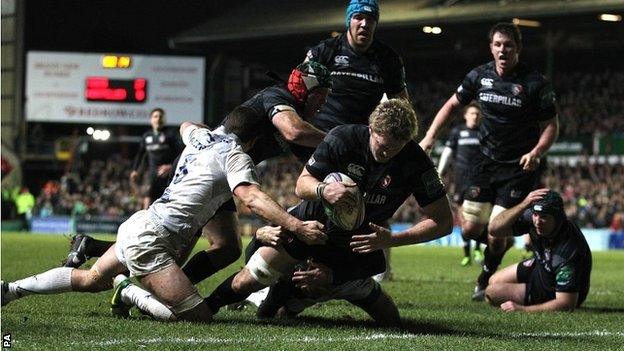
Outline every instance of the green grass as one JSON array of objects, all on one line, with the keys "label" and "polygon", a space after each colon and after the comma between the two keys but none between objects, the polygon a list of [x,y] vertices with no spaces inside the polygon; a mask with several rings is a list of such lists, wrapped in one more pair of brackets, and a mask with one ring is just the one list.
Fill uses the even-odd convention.
[{"label": "green grass", "polygon": [[[465,268],[459,266],[461,248],[417,247],[393,249],[392,258],[395,280],[382,284],[394,299],[406,323],[404,330],[374,328],[365,313],[345,302],[334,301],[306,310],[297,321],[259,321],[254,317],[255,308],[249,307],[242,311],[223,310],[210,325],[184,323],[166,324],[139,317],[123,320],[114,319],[108,312],[109,292],[94,294],[69,293],[55,296],[31,296],[2,307],[2,333],[11,333],[15,350],[51,350],[55,349],[92,350],[124,350],[147,349],[170,350],[202,349],[261,350],[389,350],[412,349],[441,350],[620,350],[624,349],[624,252],[595,252],[591,291],[583,308],[573,313],[507,314],[481,303],[470,302],[470,296],[478,269],[475,265]],[[68,247],[68,240],[60,236],[34,235],[2,233],[2,279],[11,281],[58,266]],[[239,262],[198,286],[202,295],[206,295],[222,280],[241,266]],[[502,264],[507,265],[520,260],[520,251],[510,251]],[[199,247],[206,247],[206,242],[200,241]]]}]

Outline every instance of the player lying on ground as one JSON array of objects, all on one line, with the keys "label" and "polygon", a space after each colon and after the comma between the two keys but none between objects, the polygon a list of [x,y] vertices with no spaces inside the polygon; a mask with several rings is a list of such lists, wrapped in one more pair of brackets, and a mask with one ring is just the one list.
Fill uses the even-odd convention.
[{"label": "player lying on ground", "polygon": [[[251,293],[273,284],[282,277],[290,274],[297,263],[309,258],[330,268],[333,272],[327,299],[345,299],[362,308],[380,323],[394,325],[399,323],[399,313],[391,298],[370,277],[386,269],[382,248],[425,242],[449,234],[452,228],[452,216],[444,188],[430,159],[412,139],[417,131],[416,115],[408,102],[400,99],[392,99],[380,104],[370,116],[370,128],[363,125],[338,126],[330,132],[309,160],[297,182],[296,193],[305,200],[290,212],[299,218],[314,219],[324,222],[328,238],[326,245],[311,246],[298,239],[282,227],[286,239],[277,247],[263,246],[257,249],[243,269],[227,279],[206,299],[214,314],[223,306],[243,300]],[[361,192],[365,194],[365,216],[362,224],[354,230],[346,230],[331,222],[325,213],[323,202],[335,207],[350,203],[357,209],[358,200],[348,188],[355,185],[346,185],[340,182],[324,183],[325,176],[333,172],[341,172],[352,178]],[[389,230],[374,224],[387,220],[410,195],[415,196],[427,218],[402,233],[391,235]]]},{"label": "player lying on ground", "polygon": [[591,252],[583,235],[577,226],[566,217],[561,196],[556,192],[546,189],[532,191],[520,204],[502,212],[492,220],[489,226],[490,234],[500,237],[522,235],[528,232],[531,238],[534,257],[505,268],[491,277],[486,292],[486,297],[489,302],[507,312],[518,311],[528,312],[570,310],[581,305],[589,292],[592,261]]},{"label": "player lying on ground", "polygon": [[162,319],[170,320],[211,321],[212,314],[193,285],[178,266],[186,257],[195,234],[233,194],[255,213],[265,219],[277,223],[291,231],[303,241],[311,245],[323,243],[327,238],[322,231],[322,225],[316,221],[303,222],[288,214],[273,200],[260,190],[252,159],[244,152],[251,148],[257,139],[258,131],[262,131],[262,124],[250,108],[238,107],[231,113],[223,129],[212,131],[202,126],[187,122],[183,123],[180,128],[185,147],[172,182],[163,195],[146,210],[138,211],[119,227],[116,243],[88,270],[65,267],[55,269],[11,283],[2,282],[2,305],[19,298],[33,294],[51,294],[71,291],[88,292],[97,292],[110,289],[113,276],[127,271],[138,278],[141,283],[153,296],[132,284],[123,290],[135,291],[138,304],[142,309]]},{"label": "player lying on ground", "polygon": [[[299,65],[291,72],[288,81],[273,85],[262,90],[241,105],[255,111],[255,118],[263,127],[257,131],[258,139],[248,152],[255,164],[285,152],[284,145],[297,145],[301,147],[296,149],[295,154],[304,164],[313,150],[326,135],[301,118],[306,110],[317,110],[325,101],[331,85],[329,71],[322,65],[315,61],[309,61]],[[214,216],[198,234],[207,238],[210,244],[209,249],[200,251],[190,258],[182,269],[192,283],[196,284],[237,260],[240,256],[242,250],[235,205],[233,201],[228,201],[218,209]],[[89,258],[102,256],[114,242],[98,240],[79,233],[74,239],[66,264],[67,267],[79,267]]]}]

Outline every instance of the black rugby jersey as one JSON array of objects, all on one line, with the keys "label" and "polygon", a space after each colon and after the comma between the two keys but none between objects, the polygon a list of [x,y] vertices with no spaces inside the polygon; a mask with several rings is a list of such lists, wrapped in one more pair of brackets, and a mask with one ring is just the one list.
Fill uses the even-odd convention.
[{"label": "black rugby jersey", "polygon": [[142,135],[139,150],[135,158],[132,168],[137,170],[145,154],[147,154],[149,175],[153,176],[156,174],[158,166],[172,163],[183,149],[181,141],[177,130],[166,128],[155,132],[152,130],[147,131]]},{"label": "black rugby jersey", "polygon": [[262,134],[248,154],[251,156],[255,164],[257,164],[264,160],[289,152],[293,152],[300,160],[303,164],[307,160],[313,149],[300,146],[295,148],[288,143],[276,127],[272,124],[272,118],[282,110],[279,106],[288,106],[294,109],[300,117],[304,107],[297,103],[293,95],[287,89],[284,85],[276,85],[265,88],[241,105],[250,108],[256,112],[257,118],[261,118],[265,121],[266,125],[263,129]]},{"label": "black rugby jersey", "polygon": [[469,128],[464,124],[452,128],[449,138],[446,142],[445,146],[450,147],[453,151],[453,159],[454,157],[453,165],[455,174],[458,175],[465,174],[480,152],[480,148],[478,128],[472,129]]},{"label": "black rugby jersey", "polygon": [[565,218],[554,237],[546,238],[537,234],[531,220],[532,213],[531,209],[527,209],[514,224],[513,233],[517,236],[529,233],[537,262],[538,273],[543,287],[547,288],[551,292],[578,292],[580,296],[579,301],[583,301],[589,289],[592,264],[592,256],[588,245],[580,229],[572,222]]},{"label": "black rugby jersey", "polygon": [[[399,154],[386,163],[379,163],[375,161],[369,147],[369,127],[362,125],[345,125],[334,128],[319,145],[306,165],[308,172],[316,178],[322,180],[331,172],[341,172],[352,178],[357,184],[365,199],[365,218],[361,227],[349,233],[329,222],[325,229],[329,239],[329,244],[341,247],[348,247],[351,236],[355,234],[370,233],[369,221],[380,225],[390,218],[409,196],[413,195],[422,208],[447,195],[445,189],[431,160],[415,141],[409,141]],[[314,219],[325,219],[320,201],[305,202],[299,206],[313,206]]]},{"label": "black rugby jersey", "polygon": [[540,134],[539,122],[551,119],[556,116],[555,95],[551,85],[543,75],[521,63],[509,74],[503,77],[499,76],[495,70],[495,62],[491,61],[472,70],[457,89],[456,96],[463,105],[467,105],[473,100],[478,100],[482,108],[483,117],[480,127],[480,140],[482,147],[482,152],[493,160],[503,162],[516,162],[525,154],[531,151],[538,141]]},{"label": "black rugby jersey", "polygon": [[333,85],[327,101],[316,115],[313,124],[322,130],[327,132],[337,125],[350,124],[368,124],[368,117],[377,105],[384,94],[398,94],[406,87],[403,63],[398,54],[388,46],[375,39],[368,50],[363,54],[356,53],[349,44],[345,33],[337,37],[324,40],[319,44],[308,51],[307,57],[323,64],[330,70]]}]

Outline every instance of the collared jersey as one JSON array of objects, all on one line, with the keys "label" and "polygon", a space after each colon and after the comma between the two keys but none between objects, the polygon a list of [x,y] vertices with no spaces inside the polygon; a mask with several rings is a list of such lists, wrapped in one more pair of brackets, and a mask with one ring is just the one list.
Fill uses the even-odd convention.
[{"label": "collared jersey", "polygon": [[454,160],[453,164],[455,173],[456,175],[465,174],[473,163],[480,151],[479,133],[477,128],[472,129],[467,127],[464,123],[453,128],[445,145],[453,150],[453,156]]},{"label": "collared jersey", "polygon": [[[422,208],[447,195],[445,189],[432,162],[416,142],[410,140],[397,156],[386,163],[379,163],[374,160],[369,145],[370,132],[368,127],[363,125],[345,125],[334,128],[319,145],[306,165],[308,172],[317,179],[323,179],[332,172],[341,172],[352,178],[356,183],[365,200],[365,219],[361,227],[349,233],[330,223],[326,228],[330,243],[336,246],[347,246],[352,235],[369,232],[368,222],[381,224],[388,220],[410,195],[414,196]],[[323,207],[320,201],[305,202],[299,206],[314,206],[315,219],[323,219]]]},{"label": "collared jersey", "polygon": [[406,87],[404,66],[400,57],[392,48],[375,39],[365,54],[357,54],[348,43],[347,35],[343,34],[337,37],[324,40],[319,44],[308,51],[307,58],[322,63],[330,70],[333,85],[327,101],[316,115],[313,124],[323,131],[328,131],[337,125],[350,124],[368,124],[368,118],[381,99],[384,93],[391,94],[398,94]]},{"label": "collared jersey", "polygon": [[518,219],[513,227],[513,233],[517,236],[529,233],[535,257],[538,263],[537,267],[542,285],[552,292],[577,292],[584,297],[589,289],[592,264],[592,256],[588,245],[580,229],[571,221],[565,219],[552,238],[546,238],[537,234],[531,220],[532,211],[528,209]]},{"label": "collared jersey", "polygon": [[551,85],[543,75],[521,63],[517,65],[513,72],[503,77],[496,73],[494,60],[472,70],[466,76],[456,92],[456,96],[463,105],[467,105],[473,100],[477,100],[481,105],[483,117],[480,127],[480,140],[482,147],[482,152],[491,159],[501,162],[516,162],[525,154],[531,151],[538,141],[540,134],[539,122],[548,120],[556,116],[555,99],[555,94]]},{"label": "collared jersey", "polygon": [[156,173],[158,166],[172,163],[178,155],[182,148],[177,131],[167,128],[155,132],[152,130],[147,131],[142,135],[139,150],[134,162],[133,169],[137,169],[145,153],[147,153],[149,171],[152,175]]},{"label": "collared jersey", "polygon": [[232,190],[241,183],[259,184],[253,163],[249,155],[244,152],[236,135],[224,133],[220,130],[211,131],[205,128],[188,127],[184,130],[183,141],[186,146],[181,155],[177,165],[174,177],[162,196],[151,205],[148,210],[152,218],[172,233],[181,235],[190,240],[194,235],[214,214],[218,208],[232,197]]}]

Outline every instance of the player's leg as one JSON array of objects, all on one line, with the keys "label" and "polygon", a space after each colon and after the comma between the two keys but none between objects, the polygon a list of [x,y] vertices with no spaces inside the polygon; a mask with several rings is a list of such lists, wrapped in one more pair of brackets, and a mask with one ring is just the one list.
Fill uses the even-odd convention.
[{"label": "player's leg", "polygon": [[503,303],[510,300],[524,305],[527,291],[527,285],[530,281],[536,264],[535,260],[529,259],[516,264],[511,265],[493,275],[486,290],[486,296],[489,303],[495,306],[499,306]]},{"label": "player's leg", "polygon": [[[378,323],[384,326],[399,326],[401,323],[400,315],[397,307],[392,298],[383,290],[379,284],[375,283],[375,286],[370,286],[371,283],[365,280],[360,280],[357,286],[353,287],[353,291],[354,295],[346,299],[353,304],[361,308],[365,311]],[[369,291],[366,295],[362,296],[361,292],[364,292]]]},{"label": "player's leg", "polygon": [[142,285],[153,294],[156,299],[160,301],[169,308],[173,315],[168,318],[171,320],[183,320],[197,322],[210,322],[212,319],[212,314],[206,304],[197,291],[195,287],[182,271],[178,265],[174,263],[165,268],[153,273],[147,274],[139,278]]},{"label": "player's leg", "polygon": [[110,289],[112,286],[112,278],[119,273],[126,271],[125,267],[117,258],[115,254],[115,248],[111,247],[102,257],[101,256],[89,270],[84,270],[67,267],[60,267],[10,283],[3,283],[2,305],[19,298],[30,295],[39,294],[55,294],[72,291],[77,292],[98,292]]},{"label": "player's leg", "polygon": [[242,301],[250,294],[263,288],[273,284],[284,274],[288,273],[298,261],[287,253],[282,246],[275,248],[276,247],[263,246],[256,251],[242,270],[228,278],[218,286],[206,300],[212,312],[215,313],[222,307],[234,303]]},{"label": "player's leg", "polygon": [[110,241],[99,240],[83,233],[79,233],[72,237],[69,254],[63,266],[67,267],[78,268],[90,258],[100,257],[116,242]]},{"label": "player's leg", "polygon": [[209,240],[210,244],[210,249],[200,251],[190,258],[188,262],[184,265],[182,269],[194,285],[211,276],[211,275],[235,262],[240,257],[242,250],[242,245],[238,225],[238,219],[235,211],[219,211],[215,215],[203,228],[203,236]]}]

